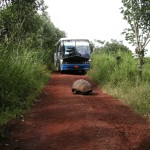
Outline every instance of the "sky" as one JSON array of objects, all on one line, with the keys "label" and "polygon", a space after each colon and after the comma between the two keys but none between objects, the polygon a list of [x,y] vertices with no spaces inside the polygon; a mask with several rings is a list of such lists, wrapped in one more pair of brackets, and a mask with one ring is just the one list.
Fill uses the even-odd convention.
[{"label": "sky", "polygon": [[45,3],[48,7],[47,11],[49,14],[51,20],[54,24],[57,27],[61,30],[65,31],[67,33],[67,37],[82,38],[86,38],[93,41],[95,39],[104,41],[110,41],[111,39],[115,39],[118,41],[122,41],[125,46],[129,47],[133,52],[135,48],[131,45],[130,46],[126,40],[125,42],[125,37],[120,33],[126,28],[129,26],[125,19],[123,21],[123,16],[120,12],[120,8],[122,7],[122,3],[121,0],[45,0]]}]

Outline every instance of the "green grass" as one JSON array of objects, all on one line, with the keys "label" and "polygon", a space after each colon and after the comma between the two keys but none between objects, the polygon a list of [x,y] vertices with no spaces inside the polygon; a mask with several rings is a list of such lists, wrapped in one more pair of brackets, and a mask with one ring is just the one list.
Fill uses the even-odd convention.
[{"label": "green grass", "polygon": [[122,52],[118,52],[118,53],[111,55],[104,53],[94,53],[92,54],[91,63],[91,68],[88,73],[88,75],[93,81],[97,82],[104,91],[115,97],[119,99],[129,106],[130,107],[136,112],[144,116],[149,116],[150,114],[150,72],[149,67],[150,69],[150,63],[149,61],[145,61],[145,63],[143,67],[143,77],[140,83],[139,83],[137,75],[138,75],[137,68],[137,61],[131,57],[132,56],[128,53]]},{"label": "green grass", "polygon": [[150,85],[146,83],[145,84],[141,84],[136,86],[132,86],[129,84],[123,82],[119,84],[121,85],[113,86],[112,88],[112,84],[109,84],[109,83],[103,86],[102,90],[108,93],[114,97],[119,99],[126,104],[132,108],[135,112],[140,114],[144,116],[149,116],[150,114]]},{"label": "green grass", "polygon": [[41,51],[35,50],[31,51],[24,49],[22,51],[18,52],[9,52],[4,49],[0,48],[0,101],[0,125],[1,127],[14,118],[21,116],[25,111],[29,109],[33,102],[35,98],[38,94],[40,90],[43,86],[48,81],[49,77],[49,72],[44,62],[45,55],[44,54],[42,55]]},{"label": "green grass", "polygon": [[110,55],[108,55],[104,53],[100,54],[96,53],[93,53],[92,56],[91,61],[92,59],[91,64],[91,68],[88,73],[88,74],[95,82],[99,84],[103,84],[110,81],[111,76],[113,69],[114,71],[115,63],[115,58]]}]

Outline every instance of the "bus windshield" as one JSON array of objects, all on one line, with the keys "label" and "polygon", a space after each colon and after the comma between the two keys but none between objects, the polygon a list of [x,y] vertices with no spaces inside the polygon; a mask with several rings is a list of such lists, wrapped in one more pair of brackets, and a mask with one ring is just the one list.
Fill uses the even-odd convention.
[{"label": "bus windshield", "polygon": [[89,42],[85,40],[67,40],[63,41],[63,53],[64,57],[75,56],[75,55],[84,57],[89,58],[90,56],[90,49]]}]

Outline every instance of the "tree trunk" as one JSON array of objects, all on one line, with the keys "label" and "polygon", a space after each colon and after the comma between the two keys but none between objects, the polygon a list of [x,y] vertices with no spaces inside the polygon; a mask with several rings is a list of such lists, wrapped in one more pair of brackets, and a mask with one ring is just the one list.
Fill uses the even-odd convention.
[{"label": "tree trunk", "polygon": [[143,50],[139,50],[138,53],[138,66],[137,64],[138,68],[137,67],[138,70],[138,74],[139,82],[142,78],[142,70],[144,62],[144,50],[142,49]]}]

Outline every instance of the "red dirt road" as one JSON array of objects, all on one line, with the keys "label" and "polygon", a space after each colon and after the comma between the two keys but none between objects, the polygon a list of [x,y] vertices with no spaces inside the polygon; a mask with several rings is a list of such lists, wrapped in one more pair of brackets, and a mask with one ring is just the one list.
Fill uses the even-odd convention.
[{"label": "red dirt road", "polygon": [[105,94],[100,91],[95,87],[92,95],[84,96],[86,95],[73,95],[71,91],[71,87],[74,81],[81,78],[87,79],[87,76],[75,75],[63,75],[55,73],[51,75],[51,79],[46,87],[42,91],[30,112],[25,115],[24,122],[19,119],[13,122],[10,127],[10,135],[8,139],[0,147],[0,149],[5,150],[73,150],[150,150],[150,123],[145,119],[133,113],[129,108],[125,106],[119,101]]}]

